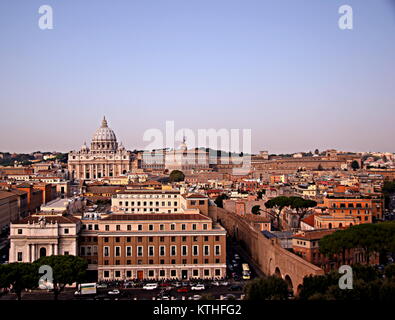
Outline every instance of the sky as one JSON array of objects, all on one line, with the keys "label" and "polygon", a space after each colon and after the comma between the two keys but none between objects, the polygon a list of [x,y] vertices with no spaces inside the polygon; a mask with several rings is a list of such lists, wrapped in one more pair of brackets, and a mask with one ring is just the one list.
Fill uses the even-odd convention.
[{"label": "sky", "polygon": [[[165,121],[174,121],[175,129],[252,129],[252,151],[267,150],[271,153],[286,153],[334,148],[351,151],[380,151],[395,152],[394,136],[395,132],[395,0],[82,0],[0,0],[0,152],[68,151],[80,148],[85,140],[88,145],[104,114],[119,140],[130,150],[145,148],[149,142],[142,140],[147,129],[165,130]],[[346,4],[353,8],[353,30],[342,30],[338,27],[339,7]],[[41,30],[38,25],[40,15],[38,10],[41,5],[50,5],[53,10],[53,30]]]}]

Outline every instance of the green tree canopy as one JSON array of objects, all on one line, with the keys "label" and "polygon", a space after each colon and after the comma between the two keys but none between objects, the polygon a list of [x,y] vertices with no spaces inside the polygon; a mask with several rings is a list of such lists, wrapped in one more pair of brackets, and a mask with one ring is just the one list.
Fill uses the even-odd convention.
[{"label": "green tree canopy", "polygon": [[21,300],[21,294],[24,289],[31,289],[37,287],[39,279],[39,275],[36,268],[30,263],[12,263],[8,264],[4,264],[0,265],[0,288],[8,288],[11,286],[17,296],[17,300]]},{"label": "green tree canopy", "polygon": [[215,200],[214,202],[218,207],[223,208],[223,200],[229,199],[229,197],[225,194],[220,194]]},{"label": "green tree canopy", "polygon": [[359,164],[357,160],[354,160],[353,162],[352,160],[351,167],[354,171],[360,168]]},{"label": "green tree canopy", "polygon": [[273,275],[274,276],[270,276],[262,278],[257,278],[247,284],[245,288],[246,300],[287,300],[289,291],[287,282],[281,278]]},{"label": "green tree canopy", "polygon": [[178,170],[173,170],[170,174],[169,178],[170,182],[177,182],[184,181],[185,177],[184,173],[182,171]]},{"label": "green tree canopy", "polygon": [[261,210],[260,207],[260,205],[256,205],[252,207],[251,210],[252,214],[257,215],[259,215]]},{"label": "green tree canopy", "polygon": [[42,265],[47,265],[51,267],[53,271],[53,277],[54,297],[56,301],[58,296],[61,293],[66,285],[70,285],[76,282],[79,283],[85,280],[86,274],[87,264],[86,260],[76,256],[70,255],[54,255],[50,256],[42,257],[33,263],[38,267]]}]

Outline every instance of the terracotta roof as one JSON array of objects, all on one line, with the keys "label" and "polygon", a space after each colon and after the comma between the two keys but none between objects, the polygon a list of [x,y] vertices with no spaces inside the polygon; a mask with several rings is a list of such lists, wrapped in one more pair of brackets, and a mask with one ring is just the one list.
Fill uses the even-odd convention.
[{"label": "terracotta roof", "polygon": [[293,237],[294,238],[306,240],[316,240],[320,239],[325,236],[331,234],[336,231],[338,230],[336,229],[326,229],[324,230],[320,230],[308,231],[303,234],[298,234]]},{"label": "terracotta roof", "polygon": [[319,214],[317,213],[313,214],[312,214],[307,217],[303,219],[302,218],[302,222],[303,222],[309,225],[314,227],[315,215]]},{"label": "terracotta roof", "polygon": [[34,216],[29,216],[17,222],[13,223],[14,224],[19,224],[38,223],[40,218],[41,217],[45,217],[46,222],[49,223],[77,223],[81,220],[71,215],[67,216],[53,215],[32,215]]},{"label": "terracotta roof", "polygon": [[188,199],[195,198],[207,198],[207,196],[200,194],[194,193],[196,194],[184,195],[184,197]]},{"label": "terracotta roof", "polygon": [[129,220],[133,221],[138,220],[149,220],[153,221],[158,220],[210,220],[209,218],[203,215],[199,214],[112,214],[107,217],[102,219],[102,220],[107,221],[116,221]]}]

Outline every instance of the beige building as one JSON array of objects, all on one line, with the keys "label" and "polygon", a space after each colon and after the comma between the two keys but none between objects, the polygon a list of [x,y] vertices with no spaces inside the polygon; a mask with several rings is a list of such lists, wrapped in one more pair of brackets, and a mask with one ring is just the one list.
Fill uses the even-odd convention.
[{"label": "beige building", "polygon": [[79,219],[72,216],[50,215],[33,215],[23,219],[18,222],[11,224],[10,233],[10,239],[9,262],[32,262],[43,256],[56,255],[78,255],[78,238],[81,224]]},{"label": "beige building", "polygon": [[93,136],[90,149],[85,143],[79,151],[70,151],[68,159],[68,168],[71,178],[71,179],[82,180],[91,180],[106,177],[112,177],[127,174],[132,168],[132,154],[123,147],[122,142],[119,146],[114,131],[108,127],[107,120],[103,118],[102,123]]},{"label": "beige building", "polygon": [[18,195],[12,192],[8,191],[0,191],[0,232],[6,227],[10,225],[10,223],[15,221],[19,219]]},{"label": "beige building", "polygon": [[219,224],[214,224],[210,218],[201,214],[113,214],[100,220],[97,233],[98,275],[98,280],[115,279],[161,279],[176,278],[180,279],[201,278],[223,278],[226,274],[226,231]]}]

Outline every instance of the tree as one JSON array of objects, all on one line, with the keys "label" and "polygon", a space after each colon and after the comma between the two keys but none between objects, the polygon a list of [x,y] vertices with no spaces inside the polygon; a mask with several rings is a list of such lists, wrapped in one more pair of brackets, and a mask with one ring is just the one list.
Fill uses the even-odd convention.
[{"label": "tree", "polygon": [[214,202],[217,206],[218,207],[223,208],[223,200],[229,199],[229,198],[226,194],[222,194],[220,195],[216,198]]},{"label": "tree", "polygon": [[185,177],[184,173],[182,171],[178,170],[173,170],[170,174],[169,178],[170,182],[177,182],[184,181]]},{"label": "tree", "polygon": [[273,275],[268,277],[260,278],[255,279],[247,284],[245,288],[246,300],[287,300],[289,291],[287,282],[281,278]]},{"label": "tree", "polygon": [[308,209],[317,205],[316,201],[300,198],[302,197],[292,197],[281,196],[268,200],[264,205],[268,208],[272,208],[276,210],[276,216],[278,225],[280,228],[280,222],[279,218],[284,207],[290,207],[293,209],[295,209],[299,218],[299,224],[301,219],[306,215]]},{"label": "tree", "polygon": [[39,275],[36,269],[33,264],[29,263],[12,263],[8,264],[4,264],[0,265],[0,288],[7,288],[11,286],[14,291],[16,295],[18,300],[21,300],[21,294],[24,289],[30,289],[34,288],[38,285]]},{"label": "tree", "polygon": [[[362,224],[353,226],[343,230],[338,230],[331,234],[320,239],[319,244],[320,252],[328,257],[337,254],[342,254],[343,258],[347,249],[359,248],[363,250],[367,258],[367,262],[369,265],[369,258],[372,253],[379,253],[383,256],[386,252],[395,252],[395,221],[387,222],[373,224]],[[343,264],[345,263],[345,259],[343,259]]]},{"label": "tree", "polygon": [[354,160],[353,162],[352,160],[351,167],[354,171],[360,168],[358,161]]},{"label": "tree", "polygon": [[277,226],[280,230],[281,228],[280,217],[282,209],[290,204],[289,201],[288,197],[282,196],[278,196],[265,202],[265,206],[266,208],[270,208],[275,210],[275,217],[277,221]]},{"label": "tree", "polygon": [[254,206],[253,206],[251,210],[252,214],[257,215],[259,215],[261,210],[260,207],[260,205],[256,205]]},{"label": "tree", "polygon": [[86,260],[76,256],[68,255],[54,255],[42,257],[33,263],[38,267],[42,265],[47,265],[51,267],[53,271],[53,285],[54,299],[57,300],[59,294],[62,292],[66,285],[70,285],[76,282],[79,283],[85,280],[86,274],[87,264]]}]

